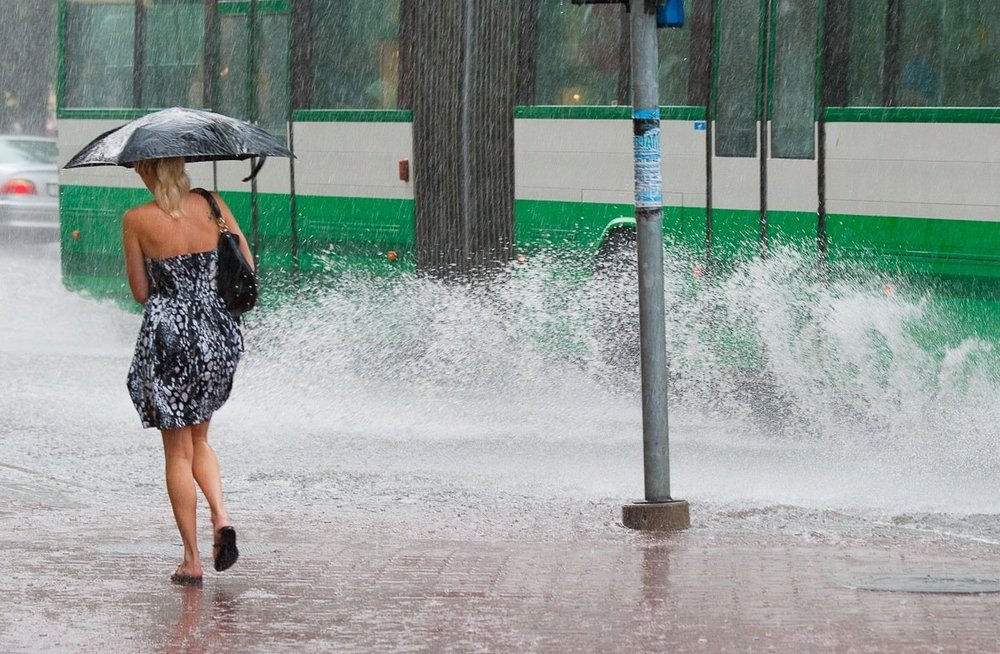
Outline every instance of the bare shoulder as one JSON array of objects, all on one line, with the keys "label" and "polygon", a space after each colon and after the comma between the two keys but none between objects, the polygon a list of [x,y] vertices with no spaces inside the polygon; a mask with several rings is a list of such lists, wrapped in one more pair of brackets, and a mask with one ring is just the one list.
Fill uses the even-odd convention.
[{"label": "bare shoulder", "polygon": [[159,209],[155,203],[151,201],[145,204],[135,206],[126,211],[125,216],[127,218],[131,216],[133,220],[139,218],[156,213]]},{"label": "bare shoulder", "polygon": [[231,228],[236,223],[234,214],[228,205],[218,192],[212,190],[212,194],[217,201],[224,218]]},{"label": "bare shoulder", "polygon": [[206,199],[205,195],[206,193],[213,199],[214,199],[219,206],[221,210],[225,211],[228,207],[217,191],[203,188],[192,188],[190,193],[196,194]]},{"label": "bare shoulder", "polygon": [[123,216],[123,225],[131,229],[141,229],[143,224],[148,221],[146,219],[154,214],[157,209],[156,204],[151,202],[146,204],[137,206],[127,210]]},{"label": "bare shoulder", "polygon": [[220,207],[228,208],[228,206],[218,191],[213,190],[209,191],[216,200],[220,205]]}]

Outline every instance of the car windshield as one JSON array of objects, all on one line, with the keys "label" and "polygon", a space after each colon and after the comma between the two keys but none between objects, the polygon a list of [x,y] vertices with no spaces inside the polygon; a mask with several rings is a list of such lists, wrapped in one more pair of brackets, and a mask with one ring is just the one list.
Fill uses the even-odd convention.
[{"label": "car windshield", "polygon": [[57,161],[57,144],[53,141],[34,139],[0,139],[0,162],[9,163],[50,164],[55,165]]}]

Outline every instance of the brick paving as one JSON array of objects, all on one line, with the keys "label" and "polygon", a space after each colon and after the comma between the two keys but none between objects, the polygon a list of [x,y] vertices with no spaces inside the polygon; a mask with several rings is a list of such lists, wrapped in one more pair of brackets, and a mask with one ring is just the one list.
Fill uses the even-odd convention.
[{"label": "brick paving", "polygon": [[160,495],[152,491],[126,501],[113,490],[104,495],[33,481],[14,469],[0,473],[0,588],[6,603],[0,628],[0,652],[1000,652],[1000,593],[974,594],[871,591],[854,587],[867,578],[1000,579],[997,544],[893,528],[854,526],[849,538],[824,536],[808,529],[785,532],[692,502],[692,529],[672,534],[633,533],[617,524],[621,505],[589,501],[574,516],[571,503],[539,501],[497,518],[495,506],[486,509],[506,527],[477,535],[465,527],[477,509],[440,503],[435,507],[387,502],[333,508],[316,502],[289,506],[279,515],[248,509],[235,494],[243,556],[234,569],[220,576],[207,570],[203,589],[169,586],[165,578],[179,557],[179,543]]}]

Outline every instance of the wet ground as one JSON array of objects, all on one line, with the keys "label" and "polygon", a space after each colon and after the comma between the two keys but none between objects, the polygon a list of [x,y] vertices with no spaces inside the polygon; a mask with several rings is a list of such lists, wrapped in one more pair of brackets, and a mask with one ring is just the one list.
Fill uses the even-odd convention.
[{"label": "wet ground", "polygon": [[[203,589],[181,589],[166,582],[181,553],[164,490],[158,435],[141,429],[123,386],[139,317],[62,290],[56,244],[21,243],[0,248],[0,531],[1,652],[305,652],[638,652],[989,652],[1000,646],[1000,550],[995,449],[982,453],[983,466],[935,471],[912,449],[847,460],[834,445],[735,437],[738,428],[680,414],[674,450],[675,494],[691,502],[692,529],[669,535],[638,534],[620,526],[621,505],[641,494],[641,429],[635,401],[601,395],[590,383],[555,372],[536,383],[522,375],[527,391],[427,386],[409,392],[388,374],[377,379],[370,366],[342,384],[338,350],[299,345],[273,352],[274,328],[262,322],[248,327],[248,354],[232,400],[216,417],[212,437],[220,454],[229,508],[240,534],[241,561],[226,574],[207,573]],[[310,334],[289,324],[284,332],[296,343]],[[209,552],[209,530],[203,525],[202,553]]]}]

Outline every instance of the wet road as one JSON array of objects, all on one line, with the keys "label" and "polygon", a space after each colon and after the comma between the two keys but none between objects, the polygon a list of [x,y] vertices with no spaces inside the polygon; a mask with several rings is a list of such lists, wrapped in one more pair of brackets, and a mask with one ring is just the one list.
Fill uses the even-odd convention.
[{"label": "wet road", "polygon": [[[996,651],[1000,646],[1000,594],[946,593],[1000,580],[1000,536],[987,474],[973,470],[966,483],[928,481],[951,487],[944,510],[933,510],[934,496],[908,503],[890,491],[859,506],[845,486],[880,489],[865,467],[829,467],[822,447],[702,438],[694,421],[680,427],[675,462],[680,495],[692,502],[692,530],[669,536],[638,535],[619,526],[621,504],[641,492],[641,454],[635,401],[602,395],[585,380],[569,379],[561,368],[515,374],[521,388],[496,372],[502,386],[449,387],[437,370],[426,371],[419,389],[376,366],[359,364],[344,347],[316,348],[309,337],[320,329],[268,317],[248,326],[248,354],[231,401],[216,417],[212,437],[220,454],[229,508],[240,531],[242,559],[230,573],[207,576],[204,589],[179,589],[165,582],[181,551],[163,487],[158,435],[141,429],[123,385],[139,317],[62,290],[57,246],[27,243],[0,248],[0,457],[0,591],[6,600],[0,625],[0,650],[11,652],[410,651],[583,652],[606,651]],[[918,578],[937,593],[909,593]],[[878,581],[893,591],[863,590]]]}]

